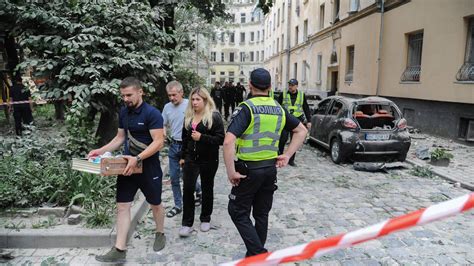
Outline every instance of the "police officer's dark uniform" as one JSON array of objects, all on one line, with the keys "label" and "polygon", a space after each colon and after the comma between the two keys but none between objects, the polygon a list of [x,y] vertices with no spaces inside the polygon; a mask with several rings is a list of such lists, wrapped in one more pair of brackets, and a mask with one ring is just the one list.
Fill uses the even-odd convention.
[{"label": "police officer's dark uniform", "polygon": [[[285,108],[295,117],[304,124],[309,123],[311,118],[311,113],[305,95],[302,91],[298,90],[293,94],[288,90],[282,92],[277,101]],[[292,137],[292,132],[284,130],[281,135],[279,146],[279,154],[283,153],[284,148],[289,136]],[[296,153],[289,159],[289,165],[296,166],[294,162]],[[296,79],[292,79],[288,82],[290,86],[291,85],[298,85],[298,81]]]},{"label": "police officer's dark uniform", "polygon": [[[268,214],[272,207],[273,193],[277,188],[276,184],[277,180],[276,159],[278,155],[278,142],[283,129],[291,131],[299,125],[300,121],[291,115],[275,100],[267,96],[260,96],[256,95],[240,104],[234,113],[227,131],[237,136],[236,145],[236,156],[238,160],[235,164],[236,171],[248,177],[240,180],[239,186],[234,186],[229,197],[228,211],[246,246],[247,250],[246,257],[266,252],[265,245],[268,227]],[[271,76],[265,69],[256,69],[251,74],[250,81],[254,87],[264,89],[271,86]],[[249,218],[252,207],[255,227]]]}]

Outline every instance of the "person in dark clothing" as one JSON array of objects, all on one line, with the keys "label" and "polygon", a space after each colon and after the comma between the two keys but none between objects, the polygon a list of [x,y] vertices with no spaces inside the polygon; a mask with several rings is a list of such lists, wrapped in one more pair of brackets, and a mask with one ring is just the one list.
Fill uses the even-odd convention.
[{"label": "person in dark clothing", "polygon": [[219,82],[217,81],[211,91],[211,94],[210,94],[213,99],[216,106],[216,108],[222,116],[222,110],[223,100],[224,94]]},{"label": "person in dark clothing", "polygon": [[[10,94],[10,110],[12,110],[15,122],[15,129],[16,135],[21,136],[23,129],[23,124],[30,124],[33,122],[33,118],[32,114],[33,104],[31,100],[31,94],[29,90],[22,84],[22,80],[20,76],[16,77],[13,85],[10,89],[9,96]],[[29,103],[23,103],[19,104],[13,103],[19,101],[29,101]]]},{"label": "person in dark clothing", "polygon": [[236,106],[241,103],[244,99],[246,92],[245,87],[240,84],[240,82],[238,82],[235,88],[235,102]]},{"label": "person in dark clothing", "polygon": [[182,226],[178,233],[182,237],[189,237],[195,229],[193,229],[195,206],[194,192],[197,178],[200,174],[202,193],[202,206],[200,218],[201,223],[200,230],[205,233],[210,230],[211,215],[213,210],[213,192],[215,175],[218,167],[219,147],[223,143],[224,137],[224,125],[220,114],[215,111],[215,105],[210,95],[206,90],[199,88],[194,88],[190,95],[188,106],[185,112],[185,119],[182,131],[182,139],[183,143],[181,151],[181,158],[180,163],[183,167],[183,209]]},{"label": "person in dark clothing", "polygon": [[[295,117],[304,124],[309,130],[311,127],[311,113],[304,93],[298,90],[298,81],[295,79],[291,79],[289,82],[289,87],[288,91],[283,91],[279,97],[278,102],[285,108]],[[283,154],[283,151],[289,135],[292,137],[293,135],[291,132],[284,130],[281,135],[279,146],[279,154]],[[296,163],[294,162],[296,153],[290,158],[289,165],[296,167]]]},{"label": "person in dark clothing", "polygon": [[235,106],[235,102],[234,98],[235,96],[233,88],[230,84],[229,82],[225,82],[225,84],[223,88],[224,96],[224,116],[225,120],[227,120],[229,116],[229,114],[233,113]]},{"label": "person in dark clothing", "polygon": [[[251,99],[242,102],[237,108],[233,115],[224,140],[224,157],[228,179],[232,185],[232,189],[229,195],[228,211],[247,249],[246,257],[267,252],[265,245],[267,237],[269,213],[272,207],[274,193],[277,189],[277,167],[285,167],[290,157],[304,141],[307,131],[300,121],[291,115],[272,98],[268,97],[271,84],[270,73],[261,67],[251,72],[249,86],[253,95]],[[294,137],[284,154],[278,155],[278,140],[283,129],[294,132]],[[251,212],[254,219],[254,224],[250,218]]]}]

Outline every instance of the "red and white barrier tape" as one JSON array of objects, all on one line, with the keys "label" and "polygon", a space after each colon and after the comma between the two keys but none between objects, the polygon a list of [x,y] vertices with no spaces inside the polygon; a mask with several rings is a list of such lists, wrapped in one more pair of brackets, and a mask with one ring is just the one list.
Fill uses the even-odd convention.
[{"label": "red and white barrier tape", "polygon": [[418,225],[422,225],[428,223],[464,212],[474,207],[474,192],[470,194],[431,206],[427,208],[412,212],[408,214],[393,218],[386,221],[351,232],[320,240],[316,240],[308,243],[272,252],[265,253],[235,261],[222,264],[227,266],[234,265],[273,265],[304,260],[319,257],[331,252],[367,241],[378,238],[391,233]]},{"label": "red and white barrier tape", "polygon": [[38,105],[41,104],[45,104],[50,102],[61,101],[66,101],[63,99],[43,99],[41,100],[26,100],[22,101],[6,102],[0,103],[0,106],[7,105],[17,105],[21,104],[34,103]]}]

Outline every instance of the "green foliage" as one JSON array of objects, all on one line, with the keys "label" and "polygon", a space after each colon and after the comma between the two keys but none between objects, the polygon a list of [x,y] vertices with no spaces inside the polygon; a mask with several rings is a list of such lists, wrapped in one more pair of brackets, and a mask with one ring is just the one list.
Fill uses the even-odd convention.
[{"label": "green foliage", "polygon": [[197,74],[194,72],[187,69],[178,69],[175,71],[175,75],[176,79],[182,83],[185,92],[185,96],[187,96],[193,88],[200,86],[202,86],[205,84],[205,80]]},{"label": "green foliage", "polygon": [[[59,136],[42,137],[33,128],[30,133],[21,138],[9,139],[1,139],[0,144],[0,208],[40,206],[44,202],[66,206],[72,203],[82,205],[87,212],[87,220],[94,222],[89,226],[104,226],[109,225],[113,214],[112,210],[115,202],[115,178],[105,177],[79,172],[71,169],[70,160],[73,153],[66,147],[67,139]],[[46,226],[42,223],[36,226]],[[104,215],[108,215],[108,220]]]},{"label": "green foliage", "polygon": [[432,172],[430,167],[415,166],[411,169],[410,173],[415,176],[427,178],[433,178],[434,176],[433,172]]},{"label": "green foliage", "polygon": [[436,161],[436,160],[445,159],[449,159],[449,160],[454,158],[453,154],[452,154],[445,149],[441,148],[436,148],[436,149],[430,152],[430,156],[431,160]]},{"label": "green foliage", "polygon": [[273,0],[258,0],[258,2],[257,7],[261,9],[265,15],[269,13],[271,8],[273,5]]}]

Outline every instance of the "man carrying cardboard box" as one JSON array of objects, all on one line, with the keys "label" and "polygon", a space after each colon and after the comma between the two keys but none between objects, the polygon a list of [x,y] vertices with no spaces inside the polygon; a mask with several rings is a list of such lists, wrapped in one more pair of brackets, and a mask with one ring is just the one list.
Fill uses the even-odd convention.
[{"label": "man carrying cardboard box", "polygon": [[[123,173],[118,176],[116,196],[117,208],[117,236],[115,246],[107,253],[96,257],[97,261],[120,263],[125,261],[127,236],[131,222],[131,216],[130,211],[133,200],[138,189],[142,191],[151,207],[156,225],[155,241],[153,247],[154,251],[162,250],[165,246],[166,239],[164,233],[164,209],[161,201],[162,183],[162,171],[159,160],[159,152],[164,145],[163,120],[160,111],[143,101],[143,91],[140,81],[133,77],[127,77],[120,83],[120,93],[125,105],[121,110],[119,116],[119,128],[116,136],[106,145],[89,153],[87,157],[96,157],[108,151],[111,152],[118,149],[125,143],[125,157],[129,161]],[[132,174],[134,168],[139,164],[143,164],[143,174]]]}]

